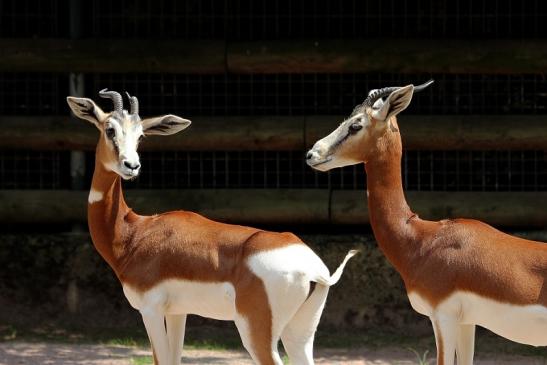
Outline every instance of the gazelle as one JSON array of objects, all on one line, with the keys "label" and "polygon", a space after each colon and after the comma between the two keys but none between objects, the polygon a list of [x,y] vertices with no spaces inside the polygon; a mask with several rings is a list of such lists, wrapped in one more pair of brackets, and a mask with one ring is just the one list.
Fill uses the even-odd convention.
[{"label": "gazelle", "polygon": [[351,116],[329,135],[316,142],[307,155],[307,164],[320,171],[365,162],[370,222],[379,247],[403,278],[411,305],[418,312],[431,318],[437,345],[437,365],[453,365],[456,353],[459,365],[473,364],[475,325],[482,326],[510,340],[536,346],[547,346],[547,245],[507,235],[480,221],[465,219],[448,219],[435,222],[420,219],[408,206],[404,196],[401,175],[402,144],[395,116],[409,105],[414,91],[418,91],[428,86],[431,82],[419,86],[391,87],[372,91],[363,103],[355,108]]},{"label": "gazelle", "polygon": [[[257,365],[283,364],[276,348],[280,337],[293,364],[313,364],[313,340],[330,286],[338,281],[347,262],[357,251],[350,251],[332,276],[320,258],[296,236],[290,233],[275,233],[248,227],[218,223],[191,212],[178,211],[149,216],[138,215],[127,206],[123,197],[121,179],[133,179],[139,174],[140,164],[137,149],[140,139],[146,135],[168,135],[181,131],[190,125],[191,121],[172,115],[140,120],[137,98],[128,96],[131,107],[130,112],[123,109],[123,100],[119,93],[105,89],[98,94],[113,101],[114,111],[106,113],[89,98],[68,97],[67,102],[75,115],[94,124],[101,131],[96,150],[95,168],[88,200],[88,224],[94,245],[116,274],[131,305],[140,311],[153,349],[155,363],[161,365],[179,364],[181,355],[187,314],[194,314],[215,319],[235,321],[243,343]],[[310,282],[316,282],[315,289],[310,293]]]}]

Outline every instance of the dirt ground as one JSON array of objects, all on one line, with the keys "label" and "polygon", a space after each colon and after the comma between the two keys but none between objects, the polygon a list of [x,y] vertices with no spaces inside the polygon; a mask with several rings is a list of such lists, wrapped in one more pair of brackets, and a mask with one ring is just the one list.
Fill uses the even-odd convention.
[{"label": "dirt ground", "polygon": [[[148,350],[129,347],[98,345],[83,345],[40,343],[12,342],[0,343],[0,365],[36,365],[40,364],[71,365],[131,365],[139,363],[132,360],[151,355]],[[349,350],[337,349],[319,349],[316,353],[316,364],[343,365],[413,365],[418,363],[415,355],[402,349],[385,349],[375,350],[362,348]],[[184,351],[182,363],[187,364],[252,365],[250,359],[246,353],[238,351],[216,350],[198,350],[192,349]],[[488,357],[478,358],[475,365],[547,365],[547,360],[532,357],[499,355],[492,355]],[[435,364],[434,360],[429,357],[429,364]]]}]

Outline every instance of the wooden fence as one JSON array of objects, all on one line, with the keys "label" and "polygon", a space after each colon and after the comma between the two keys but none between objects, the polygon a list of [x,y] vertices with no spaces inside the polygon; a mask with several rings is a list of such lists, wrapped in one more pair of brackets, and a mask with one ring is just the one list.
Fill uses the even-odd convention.
[{"label": "wooden fence", "polygon": [[[316,141],[334,130],[343,119],[343,116],[328,116],[323,115],[298,117],[284,116],[254,117],[195,117],[190,128],[173,136],[146,138],[141,147],[142,150],[202,150],[206,151],[253,150],[307,150]],[[405,149],[414,150],[547,150],[547,116],[523,115],[429,115],[425,116],[403,115],[398,118]],[[29,116],[0,116],[0,149],[61,150],[91,150],[95,148],[98,135],[97,129],[88,123],[75,122],[67,116],[37,117]]]},{"label": "wooden fence", "polygon": [[[543,73],[547,68],[547,40],[508,41],[408,40],[319,41],[234,43],[219,41],[164,41],[36,39],[0,39],[0,72],[124,72],[212,74],[233,73],[341,73],[376,72],[418,73],[531,74]],[[197,211],[216,219],[262,224],[360,224],[368,222],[365,193],[361,191],[344,191],[315,189],[237,190],[133,190],[127,192],[128,200],[139,212],[152,213],[181,208]],[[195,117],[191,128],[175,136],[146,139],[142,150],[305,150],[337,126],[342,116],[321,116],[293,117]],[[504,115],[426,116],[402,115],[399,122],[405,148],[423,150],[547,150],[547,118],[542,116]],[[547,225],[547,192],[412,192],[407,193],[410,204],[422,217],[434,219],[449,217],[467,216],[506,226],[530,226],[543,227]],[[93,150],[98,132],[90,125],[72,122],[67,116],[34,117],[26,116],[0,116],[0,149],[51,150]],[[0,194],[0,221],[7,223],[65,223],[85,221],[86,192],[62,190],[2,190]]]},{"label": "wooden fence", "polygon": [[59,39],[0,39],[2,54],[0,61],[0,71],[93,72],[162,72],[208,74],[213,73],[345,73],[368,72],[494,74],[523,74],[544,73],[547,68],[547,40],[495,40],[483,41],[406,39],[332,40],[314,41],[310,40],[240,43],[228,43],[221,41],[110,40],[81,39],[77,40]]},{"label": "wooden fence", "polygon": [[[258,224],[368,224],[368,212],[365,191],[310,189],[214,189],[184,189],[182,190],[129,190],[125,192],[128,203],[139,214],[153,214],[171,210],[183,209],[198,212],[210,218],[235,223],[243,222]],[[547,220],[547,192],[424,192],[408,191],[407,196],[410,206],[424,219],[441,219],[449,217],[472,217],[497,225],[509,227],[545,227]],[[81,223],[86,222],[87,192],[64,190],[0,190],[0,221],[6,224],[18,223],[37,224]]]}]

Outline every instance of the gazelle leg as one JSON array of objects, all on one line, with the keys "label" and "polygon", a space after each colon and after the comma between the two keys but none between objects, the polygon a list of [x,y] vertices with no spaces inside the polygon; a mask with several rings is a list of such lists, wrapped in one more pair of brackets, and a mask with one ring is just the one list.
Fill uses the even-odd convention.
[{"label": "gazelle leg", "polygon": [[277,346],[279,339],[279,335],[275,336],[270,333],[271,326],[257,326],[257,318],[247,317],[239,315],[234,320],[244,346],[251,356],[254,362],[259,365],[284,365],[279,355]]},{"label": "gazelle leg", "polygon": [[296,313],[286,326],[283,331],[281,336],[284,347],[292,364],[297,365],[314,365],[313,352],[313,345],[315,333],[327,298],[329,287],[317,284],[313,292],[300,307]]},{"label": "gazelle leg", "polygon": [[457,342],[459,326],[457,322],[454,318],[445,316],[436,316],[430,318],[432,322],[434,330],[437,350],[437,365],[454,365],[456,345]]},{"label": "gazelle leg", "polygon": [[179,365],[181,357],[183,347],[185,330],[186,318],[188,316],[184,315],[166,315],[166,328],[170,351],[170,365]]},{"label": "gazelle leg", "polygon": [[458,330],[458,336],[457,340],[456,349],[457,365],[472,365],[473,363],[474,352],[475,332],[475,325],[464,325],[460,324]]},{"label": "gazelle leg", "polygon": [[169,365],[169,345],[165,326],[164,317],[163,315],[157,312],[148,312],[141,312],[142,318],[153,349],[156,365]]}]

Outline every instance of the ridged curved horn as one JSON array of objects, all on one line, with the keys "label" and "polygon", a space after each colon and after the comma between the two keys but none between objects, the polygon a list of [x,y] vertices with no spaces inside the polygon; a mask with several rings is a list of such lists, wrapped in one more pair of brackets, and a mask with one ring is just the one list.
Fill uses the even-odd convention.
[{"label": "ridged curved horn", "polygon": [[123,101],[122,97],[119,93],[114,91],[110,91],[106,88],[100,91],[99,90],[99,95],[103,98],[108,98],[112,100],[114,105],[114,111],[119,112],[117,113],[123,114]]},{"label": "ridged curved horn", "polygon": [[378,99],[391,94],[391,93],[396,90],[400,88],[398,87],[386,87],[377,90],[370,94],[365,100],[362,105],[362,106],[367,107],[372,107],[374,104]]},{"label": "ridged curved horn", "polygon": [[139,103],[137,97],[133,96],[131,96],[127,91],[126,94],[129,100],[130,104],[130,113],[131,115],[135,115],[137,116],[139,112]]},{"label": "ridged curved horn", "polygon": [[[387,87],[385,88],[379,89],[375,91],[366,98],[362,105],[362,106],[367,107],[372,107],[377,100],[390,94],[401,87]],[[434,82],[433,78],[425,83],[414,87],[414,92],[419,92],[423,90]]]}]

